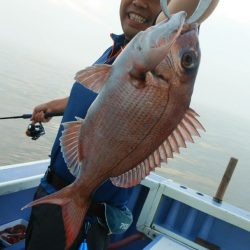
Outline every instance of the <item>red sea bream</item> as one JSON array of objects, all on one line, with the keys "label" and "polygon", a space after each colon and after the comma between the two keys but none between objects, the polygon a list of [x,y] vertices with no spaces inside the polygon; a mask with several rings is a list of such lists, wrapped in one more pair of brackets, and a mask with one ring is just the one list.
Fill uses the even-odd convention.
[{"label": "red sea bream", "polygon": [[61,205],[66,235],[66,249],[68,249],[77,236],[91,201],[91,194],[105,181],[110,177],[114,185],[126,188],[137,184],[164,161],[173,157],[173,152],[179,152],[179,147],[186,147],[185,141],[193,141],[192,135],[199,135],[197,129],[204,129],[196,118],[197,114],[189,107],[200,60],[200,53],[197,29],[197,25],[185,23],[185,12],[179,12],[171,17],[168,21],[164,21],[137,34],[117,58],[113,65],[95,65],[77,73],[76,80],[99,94],[89,109],[85,119],[78,118],[74,121],[64,124],[64,131],[60,141],[64,158],[71,172],[78,177],[72,184],[53,194],[33,202],[26,206],[31,206],[44,203],[51,203]]}]

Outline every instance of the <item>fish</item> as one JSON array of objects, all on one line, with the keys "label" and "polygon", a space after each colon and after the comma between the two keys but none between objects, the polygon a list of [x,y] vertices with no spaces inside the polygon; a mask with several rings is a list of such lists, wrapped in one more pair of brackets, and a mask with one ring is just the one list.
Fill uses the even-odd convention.
[{"label": "fish", "polygon": [[78,72],[75,76],[75,80],[99,94],[90,107],[84,119],[78,118],[74,121],[63,123],[64,128],[60,141],[63,155],[69,169],[76,177],[73,183],[57,192],[29,203],[26,207],[47,203],[61,205],[66,237],[65,249],[69,249],[78,234],[83,222],[86,213],[91,203],[91,196],[97,188],[109,178],[115,186],[126,188],[139,184],[146,176],[163,162],[173,157],[174,153],[179,153],[179,147],[186,147],[186,141],[194,142],[193,135],[199,135],[198,129],[204,129],[198,119],[198,114],[189,107],[200,60],[200,51],[197,25],[185,23],[186,16],[185,12],[178,12],[169,19],[138,33],[120,54],[112,65],[94,65]]}]

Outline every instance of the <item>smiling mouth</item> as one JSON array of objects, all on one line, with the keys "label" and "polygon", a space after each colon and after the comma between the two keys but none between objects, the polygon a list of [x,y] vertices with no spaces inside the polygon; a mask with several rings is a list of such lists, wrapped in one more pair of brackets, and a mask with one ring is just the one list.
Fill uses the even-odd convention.
[{"label": "smiling mouth", "polygon": [[147,20],[141,16],[133,13],[129,13],[128,15],[129,19],[140,24],[146,23]]}]

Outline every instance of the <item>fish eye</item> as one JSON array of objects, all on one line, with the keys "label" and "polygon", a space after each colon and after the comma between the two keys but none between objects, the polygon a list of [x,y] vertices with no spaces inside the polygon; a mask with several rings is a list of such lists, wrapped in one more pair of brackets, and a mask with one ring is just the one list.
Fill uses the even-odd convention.
[{"label": "fish eye", "polygon": [[185,53],[184,53],[182,57],[181,62],[182,67],[186,68],[187,69],[191,69],[195,66],[196,62],[196,56],[194,52],[190,51]]}]

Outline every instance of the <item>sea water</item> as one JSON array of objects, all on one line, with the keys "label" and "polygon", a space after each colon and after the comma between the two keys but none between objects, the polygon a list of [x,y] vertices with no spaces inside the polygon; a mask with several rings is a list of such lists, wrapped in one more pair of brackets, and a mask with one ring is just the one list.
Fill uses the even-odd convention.
[{"label": "sea water", "polygon": [[[224,198],[225,201],[245,209],[250,210],[250,188],[249,184],[250,168],[250,149],[249,145],[250,133],[250,122],[242,117],[215,110],[203,105],[195,103],[193,108],[200,114],[200,120],[207,132],[200,131],[201,137],[194,137],[195,143],[187,143],[187,148],[181,148],[180,154],[174,154],[174,159],[170,159],[167,164],[162,164],[162,167],[156,171],[162,175],[189,187],[212,196],[215,195],[216,191],[230,158],[233,157],[239,160]],[[67,96],[73,83],[73,78],[76,68],[67,68],[60,65],[56,65],[51,62],[46,62],[36,57],[17,50],[4,50],[0,48],[0,116],[9,116],[20,115],[32,112],[33,108],[37,105],[50,100]],[[21,119],[0,120],[0,166],[31,161],[46,159],[49,154],[60,123],[61,117],[55,117],[50,122],[44,124],[46,134],[37,140],[32,140],[24,134],[30,121]]]}]

